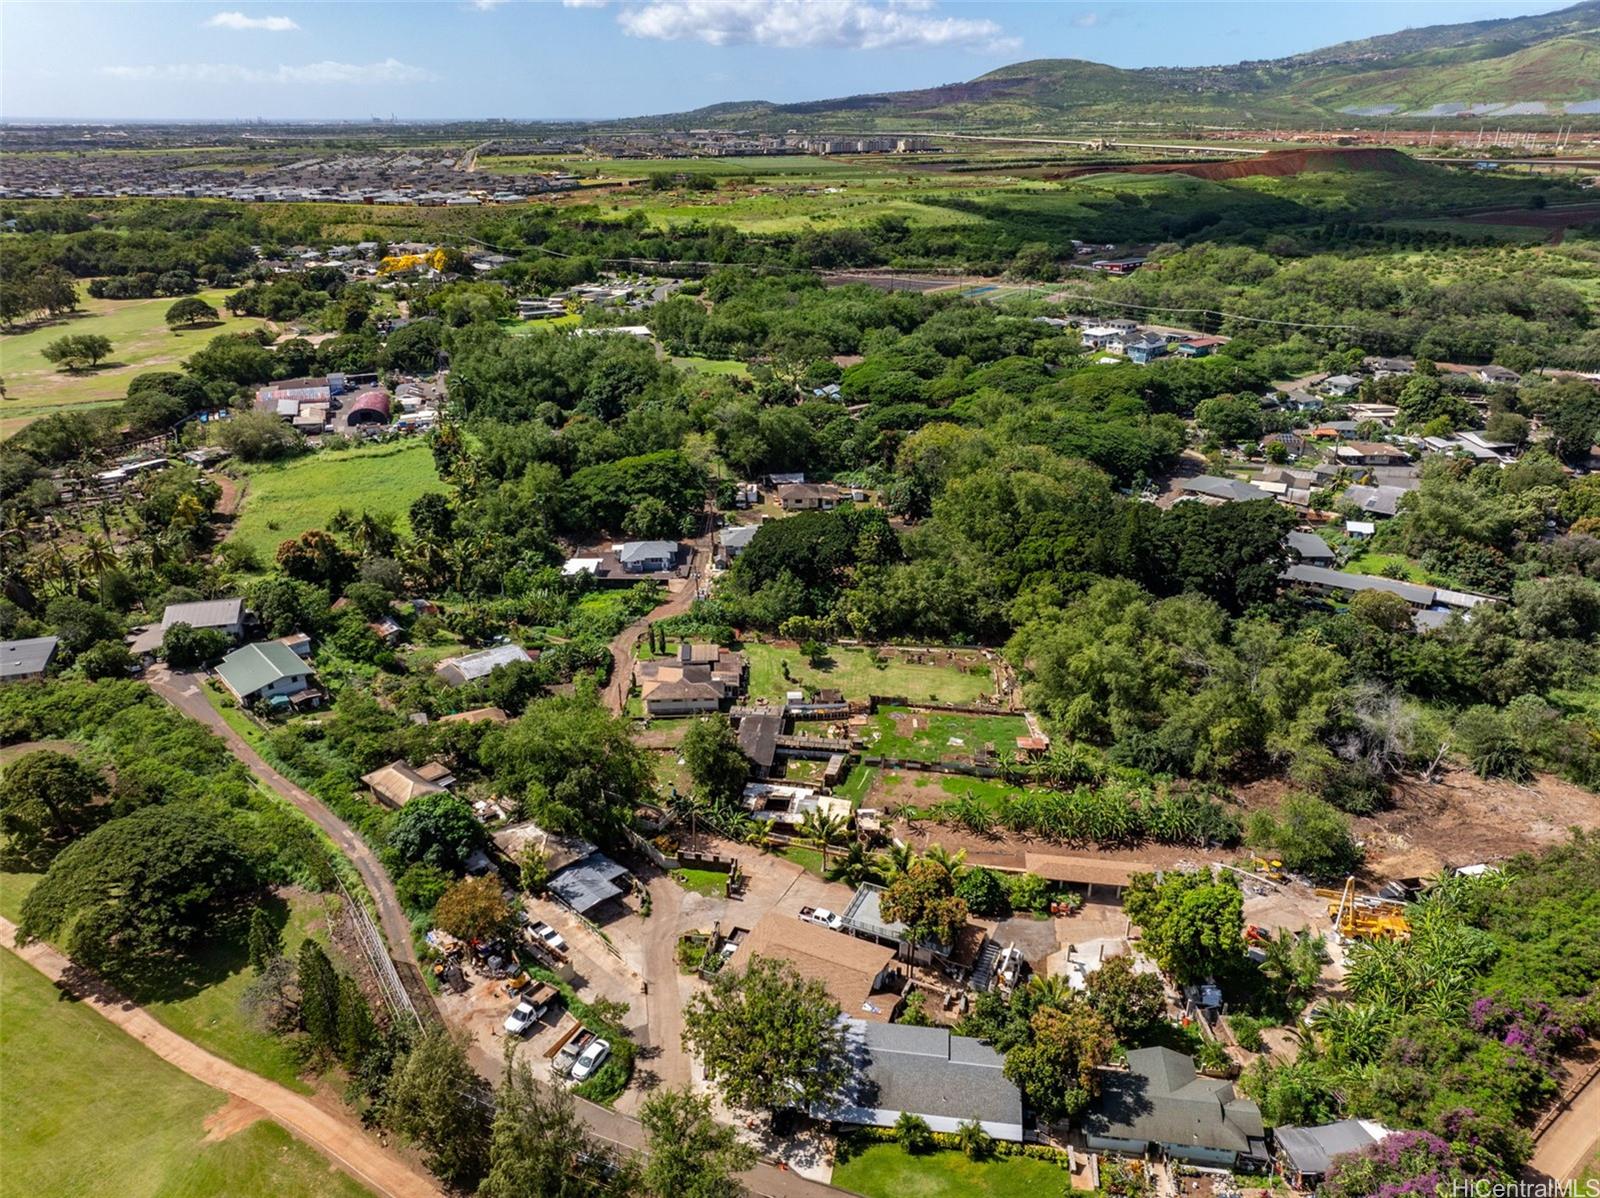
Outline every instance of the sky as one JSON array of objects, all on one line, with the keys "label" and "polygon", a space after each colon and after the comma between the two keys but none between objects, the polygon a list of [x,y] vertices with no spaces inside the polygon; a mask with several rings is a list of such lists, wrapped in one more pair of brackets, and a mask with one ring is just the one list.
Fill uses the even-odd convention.
[{"label": "sky", "polygon": [[158,120],[163,119],[590,119],[682,111],[721,101],[763,99],[788,102],[964,81],[1011,62],[1044,57],[1082,58],[1124,67],[1205,65],[1275,57],[1410,27],[1522,15],[1566,7],[1536,0],[1389,2],[1358,0],[1211,2],[1207,0],[1037,0],[1031,4],[992,0],[480,0],[240,4],[0,0],[0,119]]}]

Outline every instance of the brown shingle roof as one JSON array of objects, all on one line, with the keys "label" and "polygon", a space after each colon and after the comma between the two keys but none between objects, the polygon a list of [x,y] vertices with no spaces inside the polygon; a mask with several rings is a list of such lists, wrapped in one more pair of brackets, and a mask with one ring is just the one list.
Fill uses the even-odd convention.
[{"label": "brown shingle roof", "polygon": [[874,942],[807,923],[778,912],[770,912],[756,924],[730,961],[730,967],[745,968],[753,956],[786,961],[805,979],[820,981],[846,1017],[887,1022],[899,1001],[899,994],[874,989],[874,982],[894,959],[894,950]]}]

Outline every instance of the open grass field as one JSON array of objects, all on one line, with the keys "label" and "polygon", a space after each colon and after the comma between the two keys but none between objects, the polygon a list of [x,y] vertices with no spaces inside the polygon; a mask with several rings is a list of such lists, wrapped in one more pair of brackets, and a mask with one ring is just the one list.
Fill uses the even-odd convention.
[{"label": "open grass field", "polygon": [[0,1110],[0,1135],[5,1161],[4,1193],[20,1195],[112,1195],[127,1198],[355,1198],[369,1193],[274,1123],[261,1121],[214,1139],[208,1134],[207,1119],[225,1105],[223,1095],[184,1075],[82,1005],[66,1001],[48,981],[8,952],[0,952],[0,993],[6,1016],[0,1031],[0,1071],[11,1099]]},{"label": "open grass field", "polygon": [[443,491],[429,449],[420,439],[347,450],[334,450],[301,457],[285,464],[256,466],[248,470],[248,490],[231,539],[251,546],[263,563],[270,563],[279,544],[312,528],[322,528],[340,507],[357,514],[370,510],[396,513],[401,530],[408,529],[406,513],[411,503],[425,491]]},{"label": "open grass field", "polygon": [[940,1150],[915,1156],[906,1153],[898,1144],[875,1143],[859,1146],[833,1169],[832,1184],[870,1198],[1034,1198],[1061,1193],[1068,1187],[1069,1174],[1055,1163],[1023,1157],[1007,1157],[975,1162],[956,1150]]},{"label": "open grass field", "polygon": [[754,643],[741,646],[749,664],[749,691],[752,698],[779,699],[788,691],[805,687],[841,690],[847,699],[865,700],[871,694],[902,697],[913,702],[969,702],[994,689],[993,673],[981,657],[972,656],[970,668],[939,664],[917,664],[890,652],[881,666],[870,649],[831,647],[822,666],[814,668],[797,648],[782,648],[775,645]]},{"label": "open grass field", "polygon": [[[9,437],[30,422],[65,407],[102,405],[124,399],[128,383],[136,374],[161,369],[176,369],[179,362],[220,334],[259,328],[264,322],[255,318],[234,318],[220,308],[228,288],[201,292],[198,296],[220,310],[221,323],[173,333],[163,319],[174,298],[167,297],[142,300],[107,300],[84,297],[82,314],[26,331],[0,335],[0,376],[5,379],[7,399],[0,404],[0,438]],[[106,336],[114,345],[110,358],[96,369],[75,373],[59,371],[42,357],[42,348],[62,336],[93,333]]]},{"label": "open grass field", "polygon": [[926,761],[971,757],[989,742],[1002,757],[1012,752],[1016,738],[1027,735],[1027,722],[1020,716],[971,715],[956,713],[917,711],[891,707],[879,709],[870,719],[865,734],[867,754],[907,760]]},{"label": "open grass field", "polygon": [[748,365],[743,361],[714,359],[695,356],[675,356],[670,359],[675,367],[710,375],[727,375],[747,378],[751,374]]}]

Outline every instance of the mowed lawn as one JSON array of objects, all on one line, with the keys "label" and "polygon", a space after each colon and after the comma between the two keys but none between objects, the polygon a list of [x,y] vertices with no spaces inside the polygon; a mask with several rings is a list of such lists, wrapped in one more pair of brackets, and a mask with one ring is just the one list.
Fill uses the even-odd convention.
[{"label": "mowed lawn", "polygon": [[1070,1181],[1069,1173],[1056,1163],[1024,1157],[1007,1157],[975,1162],[956,1150],[941,1150],[912,1156],[897,1144],[875,1143],[861,1147],[833,1169],[832,1185],[871,1198],[1036,1198],[1063,1193]]},{"label": "mowed lawn", "polygon": [[[257,328],[265,324],[260,318],[233,318],[220,305],[231,289],[212,289],[198,295],[218,310],[222,323],[174,332],[165,326],[165,312],[177,299],[168,297],[139,300],[106,300],[84,297],[82,314],[24,332],[0,334],[0,375],[5,381],[7,399],[0,403],[0,437],[8,437],[32,421],[59,409],[76,405],[99,406],[124,399],[128,383],[138,374],[163,369],[178,370],[181,360],[201,348],[215,336]],[[96,369],[73,373],[57,369],[42,357],[42,348],[63,335],[101,334],[113,342],[111,356]]]},{"label": "mowed lawn", "polygon": [[0,1070],[9,1100],[0,1107],[0,1146],[5,1162],[4,1193],[22,1195],[115,1195],[119,1198],[353,1198],[370,1193],[277,1125],[264,1120],[209,1142],[205,1120],[225,1105],[225,1096],[181,1073],[82,1004],[65,1000],[51,983],[8,951],[0,951],[0,1000],[6,1015],[0,1026]]},{"label": "mowed lawn", "polygon": [[867,754],[905,760],[936,761],[948,758],[971,758],[987,743],[993,744],[997,754],[1008,757],[1015,748],[1015,740],[1028,734],[1026,721],[1019,716],[989,716],[942,712],[913,711],[902,708],[878,708],[864,731]]},{"label": "mowed lawn", "polygon": [[[808,687],[840,690],[849,699],[865,700],[870,694],[902,697],[913,702],[967,703],[994,689],[992,670],[978,657],[971,658],[971,668],[909,662],[892,653],[881,667],[870,649],[830,647],[822,667],[813,667],[799,650],[765,644],[754,643],[741,646],[749,664],[749,690],[752,698],[779,699],[789,690]],[[787,662],[788,678],[782,671]]]},{"label": "mowed lawn", "polygon": [[242,541],[255,551],[264,565],[271,562],[279,544],[313,528],[324,528],[340,507],[358,515],[366,510],[396,513],[400,530],[408,532],[407,509],[424,492],[446,490],[437,475],[430,449],[420,439],[347,450],[333,450],[305,456],[281,465],[253,467],[249,472],[245,500],[230,540]]}]

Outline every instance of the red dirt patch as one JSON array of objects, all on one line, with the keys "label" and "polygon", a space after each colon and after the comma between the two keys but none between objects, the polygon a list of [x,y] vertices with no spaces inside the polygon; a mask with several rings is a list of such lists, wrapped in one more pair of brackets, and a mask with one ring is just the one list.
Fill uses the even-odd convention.
[{"label": "red dirt patch", "polygon": [[1466,222],[1543,229],[1561,229],[1600,220],[1600,203],[1594,203],[1542,209],[1517,208],[1475,212],[1456,218]]},{"label": "red dirt patch", "polygon": [[206,1117],[202,1124],[206,1132],[204,1143],[224,1140],[242,1131],[265,1117],[265,1112],[253,1103],[234,1095],[222,1106]]},{"label": "red dirt patch", "polygon": [[1061,179],[1101,173],[1166,174],[1179,173],[1210,180],[1225,180],[1256,176],[1285,177],[1307,172],[1341,170],[1377,171],[1396,174],[1414,173],[1420,166],[1400,151],[1383,148],[1330,148],[1271,151],[1255,157],[1205,162],[1176,162],[1093,166],[1049,174],[1046,178]]}]

